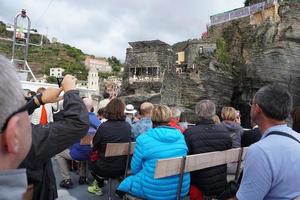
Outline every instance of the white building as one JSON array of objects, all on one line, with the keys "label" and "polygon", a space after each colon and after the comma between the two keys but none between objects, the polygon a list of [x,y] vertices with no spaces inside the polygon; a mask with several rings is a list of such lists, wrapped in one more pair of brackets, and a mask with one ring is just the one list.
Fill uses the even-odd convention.
[{"label": "white building", "polygon": [[99,91],[99,78],[97,69],[94,67],[93,67],[89,70],[88,74],[88,78],[87,89],[96,90],[98,93]]},{"label": "white building", "polygon": [[56,77],[56,78],[64,76],[63,75],[64,69],[62,68],[50,68],[50,76]]}]

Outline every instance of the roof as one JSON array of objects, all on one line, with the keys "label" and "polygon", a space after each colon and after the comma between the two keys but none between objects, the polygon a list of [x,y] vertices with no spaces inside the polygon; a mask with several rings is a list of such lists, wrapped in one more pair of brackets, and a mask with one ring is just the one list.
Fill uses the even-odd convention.
[{"label": "roof", "polygon": [[143,41],[129,42],[129,45],[134,48],[138,48],[151,47],[162,46],[167,48],[171,48],[172,47],[168,44],[160,40],[150,40],[148,41]]}]

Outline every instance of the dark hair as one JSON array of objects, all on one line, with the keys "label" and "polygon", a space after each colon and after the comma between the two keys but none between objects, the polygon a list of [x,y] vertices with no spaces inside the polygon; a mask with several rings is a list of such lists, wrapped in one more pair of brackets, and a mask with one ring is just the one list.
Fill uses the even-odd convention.
[{"label": "dark hair", "polygon": [[103,107],[104,108],[100,108],[97,112],[97,113],[99,116],[103,116],[105,112],[105,108]]},{"label": "dark hair", "polygon": [[32,91],[29,92],[29,93],[31,97],[34,97],[36,94],[36,92]]},{"label": "dark hair", "polygon": [[105,112],[104,117],[109,120],[125,121],[125,116],[124,112],[125,108],[125,105],[122,100],[118,98],[114,98],[107,104],[105,108]]},{"label": "dark hair", "polygon": [[296,107],[291,113],[292,121],[293,119],[292,129],[297,132],[300,132],[300,106]]},{"label": "dark hair", "polygon": [[267,116],[270,118],[278,120],[285,120],[288,116],[290,113],[292,109],[292,98],[290,94],[287,89],[277,84],[273,84],[265,86],[258,90],[254,97],[254,103],[258,104],[259,106],[265,114]]},{"label": "dark hair", "polygon": [[110,94],[105,91],[103,93],[103,98],[106,99],[110,97]]}]

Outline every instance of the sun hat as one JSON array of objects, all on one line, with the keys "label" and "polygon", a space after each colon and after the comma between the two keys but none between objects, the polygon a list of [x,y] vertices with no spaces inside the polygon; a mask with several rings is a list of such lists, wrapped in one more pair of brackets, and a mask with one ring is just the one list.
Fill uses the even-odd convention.
[{"label": "sun hat", "polygon": [[134,114],[138,111],[135,110],[133,105],[131,104],[130,104],[126,105],[126,107],[124,113],[127,114]]}]

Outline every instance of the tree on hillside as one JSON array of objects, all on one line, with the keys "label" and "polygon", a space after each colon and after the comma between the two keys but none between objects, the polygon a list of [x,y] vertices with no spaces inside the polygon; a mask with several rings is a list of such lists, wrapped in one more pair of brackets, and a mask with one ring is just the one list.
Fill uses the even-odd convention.
[{"label": "tree on hillside", "polygon": [[113,68],[111,69],[115,72],[119,72],[120,71],[122,66],[121,61],[116,58],[117,57],[112,56],[107,59],[109,63],[109,65]]},{"label": "tree on hillside", "polygon": [[216,55],[218,62],[223,63],[221,64],[227,65],[229,64],[230,56],[226,48],[226,43],[224,39],[225,38],[219,38],[218,40],[217,38],[216,44],[217,48],[216,51]]}]

